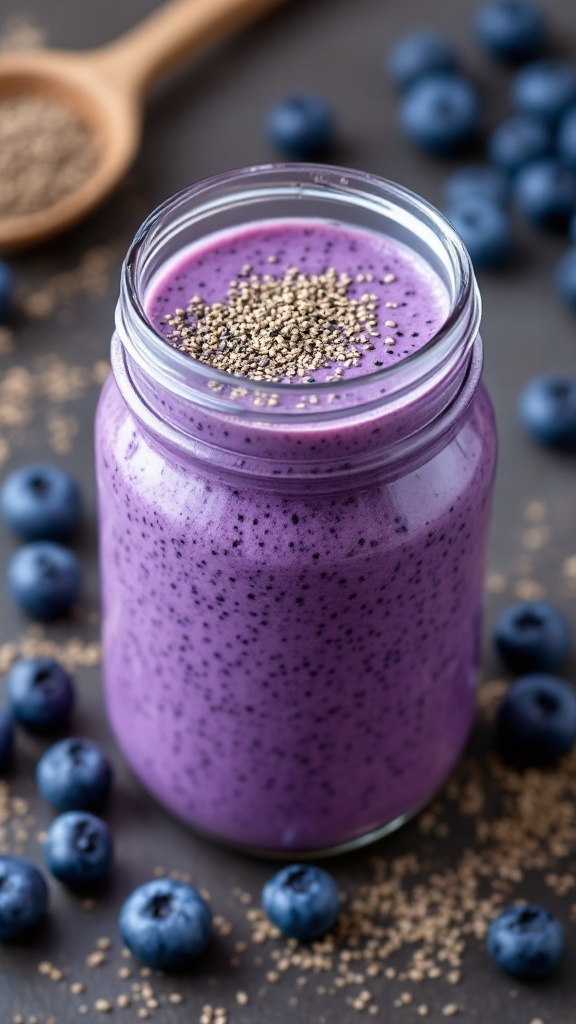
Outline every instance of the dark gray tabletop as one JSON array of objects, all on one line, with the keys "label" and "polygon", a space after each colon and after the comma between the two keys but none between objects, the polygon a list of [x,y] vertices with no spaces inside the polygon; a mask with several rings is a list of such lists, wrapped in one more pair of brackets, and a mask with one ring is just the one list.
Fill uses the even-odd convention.
[{"label": "dark gray tabletop", "polygon": [[[520,777],[504,770],[490,754],[492,709],[504,685],[487,643],[480,720],[464,763],[433,807],[390,839],[331,864],[347,899],[345,925],[335,944],[303,952],[268,937],[258,911],[259,891],[274,867],[215,848],[194,837],[153,803],[125,769],[107,730],[101,699],[98,660],[98,599],[92,443],[92,417],[106,365],[121,258],[138,223],[157,203],[192,180],[235,166],[273,159],[261,126],[269,102],[296,88],[319,90],[339,112],[340,140],[336,161],[396,179],[437,202],[447,167],[415,152],[397,132],[395,98],[382,73],[383,53],[400,33],[425,21],[458,41],[468,66],[486,92],[488,125],[504,112],[508,76],[479,54],[471,33],[472,0],[439,0],[433,5],[411,0],[291,0],[284,8],[162,85],[149,100],[142,150],[129,177],[114,197],[85,225],[38,251],[13,260],[23,305],[12,334],[0,332],[0,457],[3,470],[40,457],[57,457],[80,479],[89,513],[77,548],[87,575],[84,601],[75,619],[43,630],[31,628],[5,597],[0,615],[0,671],[20,652],[49,650],[75,668],[80,694],[73,732],[101,740],[115,760],[118,779],[109,814],[117,842],[117,864],[111,884],[87,904],[53,884],[50,920],[28,944],[0,949],[0,1022],[68,1024],[77,1019],[156,1019],[166,1023],[284,1024],[287,1020],[352,1022],[359,1015],[394,1023],[451,1017],[480,1022],[567,1024],[575,1019],[573,981],[576,964],[576,759],[551,772]],[[574,371],[576,320],[552,293],[550,271],[566,243],[519,227],[520,251],[513,269],[499,276],[482,276],[486,378],[497,408],[501,453],[487,590],[487,624],[513,598],[547,595],[574,617],[576,590],[575,461],[541,452],[525,438],[516,420],[516,400],[524,381],[544,370]],[[130,889],[161,871],[178,873],[209,892],[217,918],[215,940],[192,972],[172,979],[148,973],[123,956],[116,926],[117,908]],[[541,984],[515,984],[491,965],[483,948],[484,927],[501,901],[535,898],[559,914],[567,930],[568,952],[561,970]],[[24,14],[57,47],[88,48],[110,40],[158,5],[153,1],[26,0]],[[0,846],[42,860],[39,840],[52,815],[34,793],[33,771],[43,744],[19,734],[16,762],[0,788]],[[562,0],[546,0],[558,48],[576,57],[576,24],[571,7]],[[21,0],[2,0],[2,18],[23,14]],[[16,542],[0,529],[0,559],[4,564]]]}]

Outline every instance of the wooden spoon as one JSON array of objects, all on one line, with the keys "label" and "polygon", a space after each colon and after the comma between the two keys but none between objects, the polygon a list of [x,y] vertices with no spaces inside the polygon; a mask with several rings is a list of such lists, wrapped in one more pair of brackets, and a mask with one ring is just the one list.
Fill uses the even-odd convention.
[{"label": "wooden spoon", "polygon": [[43,50],[4,55],[0,59],[0,99],[13,96],[40,95],[73,109],[93,132],[98,154],[94,172],[81,187],[42,211],[0,219],[0,249],[11,250],[31,246],[45,240],[77,222],[107,197],[127,170],[135,155],[140,141],[143,99],[147,89],[156,79],[205,45],[219,40],[279,4],[283,0],[172,0],[127,34],[105,47],[83,53]]}]

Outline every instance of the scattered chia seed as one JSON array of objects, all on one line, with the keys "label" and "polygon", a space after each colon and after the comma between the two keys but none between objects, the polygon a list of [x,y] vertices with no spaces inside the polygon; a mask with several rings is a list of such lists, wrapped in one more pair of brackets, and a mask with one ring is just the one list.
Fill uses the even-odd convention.
[{"label": "scattered chia seed", "polygon": [[[373,349],[371,338],[379,337],[377,316],[378,296],[365,292],[359,300],[349,296],[349,287],[367,276],[360,275],[355,279],[331,268],[320,274],[306,275],[297,268],[289,268],[282,277],[255,274],[248,263],[235,280],[230,282],[225,302],[206,305],[200,296],[193,296],[186,309],[178,308],[164,319],[172,329],[167,338],[172,345],[188,355],[217,369],[256,380],[279,381],[296,377],[309,383],[309,373],[329,365],[339,377],[347,367],[360,365],[364,351]],[[388,320],[387,326],[397,326]]]}]

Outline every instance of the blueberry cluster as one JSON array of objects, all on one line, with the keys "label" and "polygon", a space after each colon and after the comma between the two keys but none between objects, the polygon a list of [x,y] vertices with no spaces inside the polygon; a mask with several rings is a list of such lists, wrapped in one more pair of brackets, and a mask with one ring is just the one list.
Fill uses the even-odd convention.
[{"label": "blueberry cluster", "polygon": [[[81,511],[80,493],[74,479],[57,467],[37,464],[17,470],[7,477],[0,492],[0,512],[13,531],[27,542],[15,555],[9,565],[8,584],[14,599],[33,617],[48,621],[67,611],[79,591],[80,573],[75,556],[58,542],[68,540],[77,529]],[[110,868],[113,850],[110,832],[105,822],[86,811],[104,800],[111,785],[111,767],[105,754],[94,744],[82,739],[65,739],[46,751],[37,766],[37,785],[44,798],[63,813],[51,825],[44,846],[45,864],[54,877],[72,887],[82,887],[105,878]],[[67,725],[75,703],[75,681],[61,664],[45,656],[18,660],[7,674],[5,689],[7,709],[0,709],[0,765],[7,765],[13,753],[15,723],[30,732],[42,736],[60,731]],[[48,890],[42,874],[24,858],[0,857],[0,939],[13,939],[35,927],[48,910]]]},{"label": "blueberry cluster", "polygon": [[507,762],[522,767],[551,765],[572,748],[576,740],[576,694],[571,684],[552,674],[562,667],[569,655],[571,644],[571,625],[561,611],[546,601],[525,601],[506,607],[497,620],[493,633],[495,647],[506,667],[514,673],[522,673],[507,691],[498,713],[496,732],[497,747]]},{"label": "blueberry cluster", "polygon": [[[497,620],[494,630],[494,643],[506,667],[514,672],[525,672],[509,688],[498,710],[495,741],[500,754],[510,764],[518,768],[550,767],[573,748],[576,738],[576,694],[570,683],[550,673],[560,668],[568,656],[571,642],[571,628],[565,616],[548,602],[520,602],[505,609]],[[502,969],[513,976],[524,978],[537,977],[547,973],[557,965],[564,951],[564,933],[561,925],[546,909],[527,904],[507,908],[491,924],[487,940],[488,952]]]},{"label": "blueberry cluster", "polygon": [[[110,831],[106,823],[85,810],[102,803],[108,793],[112,778],[110,763],[102,750],[88,740],[66,739],[49,748],[40,759],[37,768],[37,785],[42,796],[56,808],[67,812],[56,818],[50,827],[44,846],[45,867],[58,879],[70,887],[82,888],[104,878],[109,873],[113,851]],[[8,708],[0,710],[0,765],[6,766],[13,755],[15,722],[31,733],[43,736],[58,731],[66,725],[75,702],[75,683],[67,671],[54,660],[39,657],[17,661],[7,675],[5,690]],[[40,871],[23,858],[0,856],[0,939],[13,939],[34,927],[45,914],[48,906],[48,889]]]},{"label": "blueberry cluster", "polygon": [[[543,56],[548,38],[548,25],[542,9],[527,0],[492,0],[476,10],[475,29],[477,40],[492,57],[515,68],[510,94],[513,113],[492,131],[485,142],[487,163],[459,168],[445,181],[446,214],[464,242],[477,269],[495,269],[507,265],[514,253],[514,236],[509,207],[512,200],[517,210],[539,229],[569,231],[572,246],[557,264],[554,276],[557,292],[576,310],[576,65],[564,60]],[[430,153],[456,153],[480,136],[480,96],[461,68],[457,52],[449,41],[436,33],[419,30],[399,40],[388,56],[388,75],[401,92],[400,123],[408,138]],[[528,433],[538,442],[554,449],[576,449],[576,379],[553,373],[531,381],[521,396],[519,414]]]},{"label": "blueberry cluster", "polygon": [[[148,966],[162,970],[180,969],[200,954],[209,941],[212,919],[210,907],[200,893],[187,884],[169,879],[157,879],[141,886],[128,897],[120,911],[119,926],[123,941],[136,957]],[[311,865],[290,865],[279,871],[263,888],[262,905],[269,919],[285,937],[309,943],[333,928],[339,914],[340,898],[336,883],[327,871]]]},{"label": "blueberry cluster", "polygon": [[7,571],[8,588],[15,602],[30,616],[43,622],[56,619],[68,612],[77,599],[81,588],[81,573],[77,558],[62,542],[70,540],[77,530],[81,516],[81,498],[76,482],[62,468],[48,464],[36,464],[16,469],[5,480],[0,491],[0,513],[9,527],[25,542],[11,558]]},{"label": "blueberry cluster", "polygon": [[[542,56],[547,43],[548,31],[545,14],[528,0],[492,0],[476,10],[475,33],[483,48],[494,58],[509,65],[524,65],[515,71],[510,95],[513,113],[489,135],[485,146],[489,163],[457,171],[445,184],[447,215],[461,236],[477,268],[492,269],[506,264],[513,253],[513,232],[507,205],[512,197],[517,208],[536,226],[546,229],[565,229],[576,215],[576,67],[567,61]],[[400,124],[407,137],[430,153],[453,154],[479,138],[481,125],[481,102],[478,92],[461,67],[458,55],[450,41],[435,33],[418,30],[399,40],[388,56],[388,74],[403,94],[400,105]],[[558,268],[557,284],[561,294],[576,307],[576,259],[567,257]]]},{"label": "blueberry cluster", "polygon": [[[44,862],[51,875],[70,889],[83,891],[107,878],[112,866],[115,849],[107,822],[90,811],[100,808],[108,796],[112,780],[111,765],[103,751],[87,739],[69,738],[55,744],[44,753],[37,765],[36,782],[41,795],[60,812],[50,826],[44,844]],[[203,950],[210,936],[212,917],[208,904],[196,889],[187,884],[163,878],[141,886],[130,895],[123,905],[119,920],[120,932],[127,946],[146,965],[160,969],[173,969],[185,966]],[[48,910],[48,888],[41,872],[25,858],[4,856],[0,860],[0,941],[16,939],[36,927]],[[31,663],[19,662],[8,679],[10,696],[17,695],[20,721],[28,725],[40,718],[43,730],[48,726],[46,701],[41,715],[37,696],[20,684],[14,685],[13,680],[31,675]],[[5,763],[11,752],[13,738],[10,718],[4,712],[0,716],[0,753]],[[63,670],[54,663],[53,677],[63,676]]]},{"label": "blueberry cluster", "polygon": [[[36,785],[43,798],[60,812],[51,824],[44,842],[44,862],[51,875],[69,888],[83,891],[107,878],[113,863],[114,845],[108,824],[93,812],[103,807],[112,785],[112,767],[105,753],[89,739],[70,737],[53,744],[40,758],[36,770]],[[127,945],[146,965],[162,968],[180,967],[199,954],[209,939],[212,912],[194,887],[166,879],[141,887],[128,898],[120,914],[120,929]],[[41,657],[17,661],[7,676],[5,688],[8,710],[0,709],[0,766],[8,765],[14,748],[14,722],[36,734],[45,735],[59,730],[67,724],[75,702],[74,680],[58,662]],[[0,856],[0,941],[11,941],[35,929],[48,911],[49,890],[41,871],[23,857]],[[41,536],[44,531],[40,511],[32,508],[29,491],[30,471],[22,471],[8,480],[4,490],[3,512],[17,532],[23,532],[23,522]],[[62,508],[56,501],[46,501],[46,529],[55,518],[62,524]],[[21,521],[13,510],[25,508],[26,514]],[[50,481],[51,477],[43,470],[42,479]],[[34,479],[40,479],[38,468],[34,468]],[[74,493],[69,486],[59,493]]]},{"label": "blueberry cluster", "polygon": [[[571,643],[571,627],[563,613],[546,601],[524,601],[505,608],[497,620],[493,632],[494,645],[507,669],[514,673],[525,673],[515,680],[506,693],[497,713],[495,743],[501,757],[509,764],[519,769],[551,767],[572,749],[576,740],[576,694],[571,684],[552,674],[563,665],[569,655]],[[560,922],[547,910],[532,903],[507,907],[492,921],[487,938],[487,951],[498,966],[512,976],[525,979],[539,977],[554,969],[563,955],[565,946],[564,932]]]}]

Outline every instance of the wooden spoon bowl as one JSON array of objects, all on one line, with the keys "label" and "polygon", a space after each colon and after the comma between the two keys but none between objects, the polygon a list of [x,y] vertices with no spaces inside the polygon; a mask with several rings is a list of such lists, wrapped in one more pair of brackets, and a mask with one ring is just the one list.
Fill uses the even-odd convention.
[{"label": "wooden spoon bowl", "polygon": [[8,54],[0,58],[0,100],[16,96],[38,96],[62,105],[75,113],[88,127],[94,138],[96,153],[95,170],[80,187],[43,210],[29,214],[0,218],[0,250],[17,250],[40,243],[78,222],[108,196],[127,171],[139,147],[142,122],[142,105],[145,93],[152,82],[203,46],[221,39],[283,0],[172,0],[122,38],[104,48],[85,53],[44,50]]},{"label": "wooden spoon bowl", "polygon": [[91,73],[90,65],[65,53],[47,51],[33,54],[8,56],[0,61],[0,99],[16,96],[38,96],[71,109],[89,128],[94,140],[96,152],[94,171],[81,186],[45,209],[29,214],[0,219],[0,249],[14,250],[36,244],[71,226],[89,213],[110,194],[131,164],[139,145],[141,117],[139,104],[119,101],[118,93],[101,78]]}]

